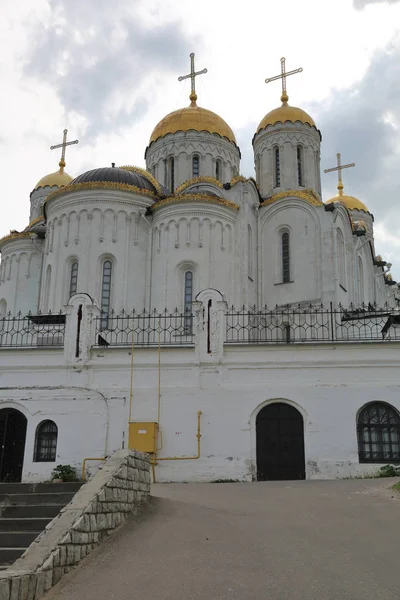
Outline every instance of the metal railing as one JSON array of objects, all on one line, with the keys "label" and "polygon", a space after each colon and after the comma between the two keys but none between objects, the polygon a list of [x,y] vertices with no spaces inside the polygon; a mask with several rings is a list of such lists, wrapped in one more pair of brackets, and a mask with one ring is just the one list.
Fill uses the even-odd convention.
[{"label": "metal railing", "polygon": [[63,347],[64,343],[65,323],[65,315],[61,314],[24,314],[20,312],[15,315],[10,313],[0,318],[0,348],[21,347]]},{"label": "metal railing", "polygon": [[382,308],[370,304],[359,307],[352,306],[344,308],[340,305],[334,308],[332,304],[328,307],[321,305],[298,305],[277,306],[273,309],[243,308],[239,310],[232,308],[227,311],[225,343],[230,344],[240,343],[261,344],[335,342],[400,341],[400,310],[386,306]]},{"label": "metal railing", "polygon": [[189,346],[194,345],[193,323],[193,316],[191,312],[181,312],[177,309],[171,313],[166,309],[160,312],[155,309],[151,311],[137,311],[116,313],[112,311],[108,314],[103,313],[95,318],[96,346],[131,346],[133,341],[134,346],[148,347],[153,346]]}]

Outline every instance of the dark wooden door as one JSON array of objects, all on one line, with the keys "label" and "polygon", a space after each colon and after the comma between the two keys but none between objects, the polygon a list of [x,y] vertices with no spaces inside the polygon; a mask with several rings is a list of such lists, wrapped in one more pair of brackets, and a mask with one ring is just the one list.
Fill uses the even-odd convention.
[{"label": "dark wooden door", "polygon": [[272,403],[263,408],[257,415],[256,424],[257,454],[257,480],[261,481],[270,480],[286,480],[305,479],[304,438],[303,416],[291,405],[284,403]]},{"label": "dark wooden door", "polygon": [[21,481],[25,448],[27,421],[26,417],[20,412],[14,409],[9,408],[0,410],[0,482],[17,482]]}]

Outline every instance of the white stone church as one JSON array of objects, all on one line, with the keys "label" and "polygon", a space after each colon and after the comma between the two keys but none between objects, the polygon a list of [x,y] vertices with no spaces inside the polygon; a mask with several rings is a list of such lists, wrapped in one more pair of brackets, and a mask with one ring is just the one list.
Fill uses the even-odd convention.
[{"label": "white stone church", "polygon": [[374,243],[374,218],[363,201],[344,193],[341,170],[354,165],[342,165],[337,156],[338,195],[323,199],[321,193],[320,150],[322,135],[310,114],[288,103],[284,59],[281,73],[282,85],[281,105],[262,117],[253,138],[255,178],[240,175],[241,154],[231,127],[218,115],[197,105],[193,54],[191,77],[190,105],[167,115],[154,129],[145,152],[146,169],[112,164],[71,177],[65,171],[66,132],[58,171],[40,179],[31,193],[29,223],[23,231],[12,231],[0,241],[0,481],[38,481],[49,479],[56,464],[71,464],[80,470],[84,461],[92,473],[116,449],[131,447],[150,452],[156,481],[255,480],[352,477],[374,473],[384,464],[400,463],[400,404],[399,381],[400,333],[399,288]]}]

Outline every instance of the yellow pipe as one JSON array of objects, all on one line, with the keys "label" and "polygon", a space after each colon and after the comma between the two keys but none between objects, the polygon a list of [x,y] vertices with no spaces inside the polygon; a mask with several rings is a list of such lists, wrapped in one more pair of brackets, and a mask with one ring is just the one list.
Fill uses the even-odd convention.
[{"label": "yellow pipe", "polygon": [[134,315],[132,318],[132,336],[131,357],[130,379],[130,396],[129,417],[129,421],[127,422],[131,422],[132,416],[132,412],[133,390],[133,378],[134,356]]},{"label": "yellow pipe", "polygon": [[86,477],[86,462],[89,461],[104,461],[107,459],[105,458],[92,458],[86,457],[88,458],[84,458],[82,465],[82,481],[85,481]]},{"label": "yellow pipe", "polygon": [[195,460],[200,458],[201,450],[201,443],[200,441],[202,436],[201,433],[201,419],[202,411],[198,411],[198,419],[197,436],[196,434],[197,440],[197,449],[198,447],[197,455],[193,456],[175,457],[161,457],[157,458],[155,452],[151,460],[151,464],[157,464],[158,461],[184,460]]}]

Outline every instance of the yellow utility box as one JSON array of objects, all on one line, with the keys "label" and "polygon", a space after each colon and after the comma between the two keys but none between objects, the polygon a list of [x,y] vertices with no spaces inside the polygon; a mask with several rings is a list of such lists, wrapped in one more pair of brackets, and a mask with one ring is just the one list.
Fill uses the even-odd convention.
[{"label": "yellow utility box", "polygon": [[158,422],[129,422],[129,438],[128,445],[129,449],[135,449],[139,451],[151,454],[156,452],[158,433]]}]

